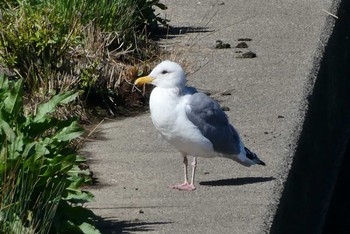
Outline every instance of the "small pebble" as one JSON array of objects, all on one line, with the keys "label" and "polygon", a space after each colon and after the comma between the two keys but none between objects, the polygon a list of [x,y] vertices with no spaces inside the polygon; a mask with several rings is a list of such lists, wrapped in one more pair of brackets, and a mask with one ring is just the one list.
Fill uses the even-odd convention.
[{"label": "small pebble", "polygon": [[221,109],[224,111],[230,111],[230,108],[226,106],[222,106]]},{"label": "small pebble", "polygon": [[212,4],[212,6],[219,5],[220,6],[221,5],[225,5],[225,3],[223,2],[219,2],[221,3]]},{"label": "small pebble", "polygon": [[243,53],[242,54],[237,56],[237,58],[253,58],[257,57],[255,53],[251,51]]},{"label": "small pebble", "polygon": [[248,46],[246,42],[241,42],[237,44],[236,47],[237,48],[248,48]]},{"label": "small pebble", "polygon": [[231,95],[233,94],[229,91],[225,91],[221,93],[222,96],[226,96]]},{"label": "small pebble", "polygon": [[238,41],[252,41],[252,39],[250,38],[239,38]]},{"label": "small pebble", "polygon": [[224,42],[221,40],[217,40],[215,46],[216,49],[222,49],[231,48],[230,44],[226,43],[222,43]]}]

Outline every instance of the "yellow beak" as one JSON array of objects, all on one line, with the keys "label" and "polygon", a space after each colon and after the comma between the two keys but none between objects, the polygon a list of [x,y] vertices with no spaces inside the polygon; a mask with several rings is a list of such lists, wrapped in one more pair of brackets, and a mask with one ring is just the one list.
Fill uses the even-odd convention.
[{"label": "yellow beak", "polygon": [[133,83],[136,85],[148,84],[152,82],[155,78],[153,78],[149,76],[144,76],[139,78]]}]

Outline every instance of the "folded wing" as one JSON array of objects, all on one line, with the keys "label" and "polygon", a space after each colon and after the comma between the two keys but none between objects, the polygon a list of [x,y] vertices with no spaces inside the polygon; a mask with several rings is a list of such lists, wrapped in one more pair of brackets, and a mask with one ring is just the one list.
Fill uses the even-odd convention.
[{"label": "folded wing", "polygon": [[231,124],[230,124],[226,115],[222,110],[219,104],[203,93],[195,93],[189,98],[189,102],[186,107],[186,113],[188,118],[201,132],[213,145],[214,149],[216,152],[228,155],[238,155],[240,151],[240,138],[237,132]]}]

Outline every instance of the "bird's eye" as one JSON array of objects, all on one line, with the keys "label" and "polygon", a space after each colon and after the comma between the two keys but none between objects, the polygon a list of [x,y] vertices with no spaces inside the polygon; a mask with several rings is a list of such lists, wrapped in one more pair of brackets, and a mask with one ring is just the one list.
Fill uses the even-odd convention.
[{"label": "bird's eye", "polygon": [[169,72],[165,70],[164,70],[160,73],[165,74]]}]

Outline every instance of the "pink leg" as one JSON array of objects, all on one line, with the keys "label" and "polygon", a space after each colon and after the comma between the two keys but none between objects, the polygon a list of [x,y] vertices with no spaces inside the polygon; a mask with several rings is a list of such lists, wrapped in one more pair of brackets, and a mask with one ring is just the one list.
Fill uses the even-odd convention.
[{"label": "pink leg", "polygon": [[192,164],[191,162],[192,170],[191,184],[194,188],[195,190],[194,184],[195,176],[195,172],[197,165],[197,157],[194,157],[193,160]]},{"label": "pink leg", "polygon": [[191,185],[188,181],[188,176],[187,170],[188,162],[187,155],[183,154],[181,155],[185,158],[183,159],[184,169],[184,183],[172,186],[171,188],[181,190],[192,191],[196,189],[194,185],[195,169],[197,164],[196,157],[194,157],[194,159],[191,165],[192,165],[192,172]]}]

